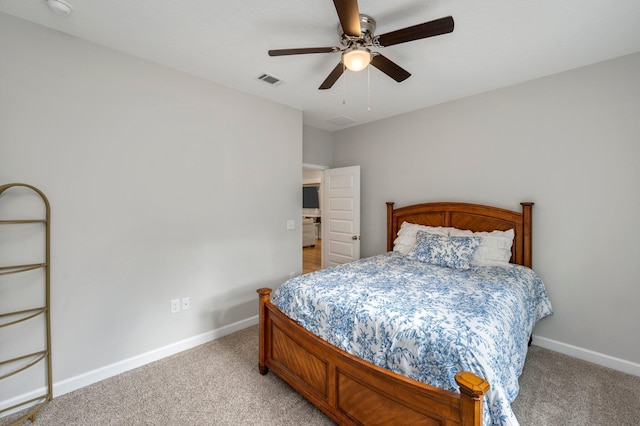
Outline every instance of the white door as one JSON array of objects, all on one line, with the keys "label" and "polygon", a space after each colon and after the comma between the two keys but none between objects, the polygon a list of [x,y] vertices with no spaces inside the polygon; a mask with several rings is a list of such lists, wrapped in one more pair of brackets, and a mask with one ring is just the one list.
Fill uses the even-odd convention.
[{"label": "white door", "polygon": [[324,170],[324,199],[322,217],[322,267],[324,268],[349,262],[360,258],[360,165],[341,168]]}]

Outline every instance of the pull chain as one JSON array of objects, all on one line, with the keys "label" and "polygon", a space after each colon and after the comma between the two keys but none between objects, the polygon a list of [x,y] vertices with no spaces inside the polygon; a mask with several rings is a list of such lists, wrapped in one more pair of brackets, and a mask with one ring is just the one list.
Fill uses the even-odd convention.
[{"label": "pull chain", "polygon": [[368,98],[367,105],[367,111],[369,112],[371,111],[370,102],[370,66],[367,66],[367,94]]},{"label": "pull chain", "polygon": [[[367,66],[367,111],[370,112],[371,110],[371,100],[370,85],[371,87],[370,80],[370,66]],[[346,96],[347,76],[347,72],[343,63],[343,97],[342,104],[346,106]]]},{"label": "pull chain", "polygon": [[344,78],[343,79],[343,99],[342,104],[345,105],[346,103],[346,86],[347,74],[346,72],[344,62],[343,65],[343,74]]}]

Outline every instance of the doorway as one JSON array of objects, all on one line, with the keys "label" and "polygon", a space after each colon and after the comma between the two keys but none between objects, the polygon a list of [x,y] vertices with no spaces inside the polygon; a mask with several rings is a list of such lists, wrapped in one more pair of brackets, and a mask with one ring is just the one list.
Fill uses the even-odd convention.
[{"label": "doorway", "polygon": [[[307,167],[303,164],[303,207],[302,211],[303,245],[303,273],[312,272],[316,270],[349,262],[360,258],[360,166],[353,166],[330,169],[321,166]],[[313,192],[304,190],[310,187],[317,188],[317,199],[305,206],[304,194]]]},{"label": "doorway", "polygon": [[[303,233],[302,268],[302,273],[304,274],[322,269],[322,219],[323,187],[324,171],[328,167],[303,164],[303,177],[302,181],[303,191],[302,222]],[[309,200],[305,195],[305,187],[307,190],[306,194],[312,194],[316,189],[317,201]]]}]

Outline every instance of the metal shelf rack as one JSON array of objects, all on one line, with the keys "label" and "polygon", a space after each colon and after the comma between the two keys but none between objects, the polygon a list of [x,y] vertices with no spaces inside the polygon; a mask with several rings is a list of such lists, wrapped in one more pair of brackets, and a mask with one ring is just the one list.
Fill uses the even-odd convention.
[{"label": "metal shelf rack", "polygon": [[[0,410],[0,416],[4,413],[25,410],[26,414],[20,416],[13,424],[18,424],[28,419],[34,421],[37,413],[43,406],[53,398],[52,389],[51,334],[50,319],[50,206],[47,198],[42,191],[28,184],[12,183],[0,186],[0,204],[4,201],[2,196],[12,189],[17,191],[28,192],[41,198],[44,205],[45,217],[36,219],[8,219],[0,218],[0,227],[16,225],[42,224],[43,228],[40,232],[44,232],[44,262],[9,265],[0,264],[0,276],[17,275],[30,271],[44,270],[43,279],[44,304],[39,303],[35,306],[22,307],[8,312],[0,312],[0,330],[5,330],[13,326],[24,323],[36,327],[44,326],[45,334],[43,344],[36,342],[39,347],[37,351],[27,350],[21,352],[21,341],[15,342],[16,351],[20,354],[9,359],[0,359],[0,382],[13,376],[24,372],[34,366],[44,363],[44,392],[37,391],[36,396]],[[14,284],[9,277],[3,277],[3,286],[9,286]],[[4,244],[0,237],[0,245]],[[7,347],[13,342],[7,342]],[[4,346],[6,342],[0,342]],[[2,290],[0,286],[0,296]]]}]

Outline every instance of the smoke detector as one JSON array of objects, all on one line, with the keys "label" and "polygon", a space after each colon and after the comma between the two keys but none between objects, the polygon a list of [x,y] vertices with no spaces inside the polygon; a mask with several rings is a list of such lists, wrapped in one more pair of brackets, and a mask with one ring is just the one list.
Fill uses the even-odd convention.
[{"label": "smoke detector", "polygon": [[59,15],[67,15],[71,14],[73,9],[70,4],[63,0],[46,0],[49,8],[55,13]]}]

